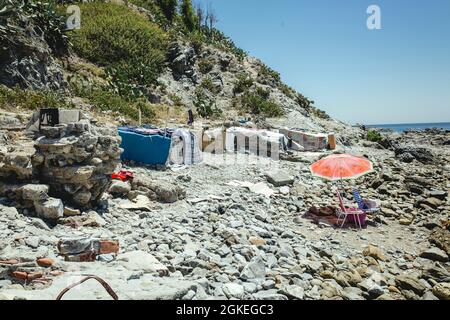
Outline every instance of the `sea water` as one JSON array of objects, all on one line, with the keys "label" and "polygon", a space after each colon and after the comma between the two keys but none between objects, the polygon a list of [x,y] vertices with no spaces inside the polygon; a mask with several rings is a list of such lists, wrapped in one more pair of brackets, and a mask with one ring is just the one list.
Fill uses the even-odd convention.
[{"label": "sea water", "polygon": [[447,122],[443,123],[424,123],[402,124],[390,124],[370,125],[366,125],[367,128],[373,128],[390,129],[397,132],[402,132],[413,129],[416,130],[421,130],[434,128],[445,129],[450,130],[450,122]]}]

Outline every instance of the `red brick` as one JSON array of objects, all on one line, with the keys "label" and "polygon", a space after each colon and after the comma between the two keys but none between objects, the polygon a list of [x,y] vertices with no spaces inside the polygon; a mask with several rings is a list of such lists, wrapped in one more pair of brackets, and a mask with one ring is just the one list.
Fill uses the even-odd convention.
[{"label": "red brick", "polygon": [[106,241],[100,241],[100,254],[109,254],[113,253],[117,254],[119,251],[119,242],[117,241],[110,241],[104,240]]},{"label": "red brick", "polygon": [[37,264],[42,267],[51,267],[54,263],[54,261],[52,259],[48,258],[39,258],[41,259],[37,259]]},{"label": "red brick", "polygon": [[43,277],[43,273],[41,272],[32,272],[34,273],[29,273],[27,277],[27,280],[30,281],[41,278]]},{"label": "red brick", "polygon": [[11,271],[11,276],[17,279],[23,280],[27,280],[28,278],[28,274],[26,272],[18,271],[13,271],[12,273]]},{"label": "red brick", "polygon": [[0,260],[0,264],[5,264],[12,265],[20,263],[21,262],[15,259],[11,259],[9,260]]}]

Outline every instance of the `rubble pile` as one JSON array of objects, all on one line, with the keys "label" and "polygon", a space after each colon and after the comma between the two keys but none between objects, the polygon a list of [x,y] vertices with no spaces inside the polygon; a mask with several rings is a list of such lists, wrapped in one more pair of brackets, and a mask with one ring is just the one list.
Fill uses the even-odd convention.
[{"label": "rubble pile", "polygon": [[52,193],[81,209],[88,208],[96,205],[109,185],[111,175],[120,163],[120,138],[113,129],[96,127],[87,122],[81,122],[55,127],[48,127],[42,130],[44,137],[39,138],[35,143],[36,152],[32,159],[33,167],[37,169],[41,181],[48,184]]},{"label": "rubble pile", "polygon": [[109,186],[112,174],[120,163],[120,138],[114,129],[95,126],[86,119],[75,123],[61,124],[54,127],[43,127],[34,137],[30,134],[21,137],[22,141],[9,142],[6,138],[0,149],[0,196],[5,198],[18,208],[25,209],[24,213],[35,212],[38,217],[55,221],[67,214],[94,207],[98,204],[103,193]]}]

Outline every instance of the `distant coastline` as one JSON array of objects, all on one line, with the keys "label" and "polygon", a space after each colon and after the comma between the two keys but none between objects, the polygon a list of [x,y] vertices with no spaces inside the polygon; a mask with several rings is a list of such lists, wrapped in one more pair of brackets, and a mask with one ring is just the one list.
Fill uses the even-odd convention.
[{"label": "distant coastline", "polygon": [[413,129],[418,130],[422,130],[434,128],[445,129],[450,130],[450,122],[445,122],[441,123],[421,123],[399,124],[386,124],[370,125],[366,125],[366,128],[372,128],[389,129],[398,132],[402,132]]}]

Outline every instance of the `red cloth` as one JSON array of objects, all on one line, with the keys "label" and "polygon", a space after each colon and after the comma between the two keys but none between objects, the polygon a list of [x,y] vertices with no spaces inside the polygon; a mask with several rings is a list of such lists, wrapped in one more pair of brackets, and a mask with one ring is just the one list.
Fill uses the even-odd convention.
[{"label": "red cloth", "polygon": [[112,179],[115,180],[120,180],[124,182],[125,182],[134,178],[134,173],[130,171],[123,170],[117,173],[113,173],[112,175]]}]

